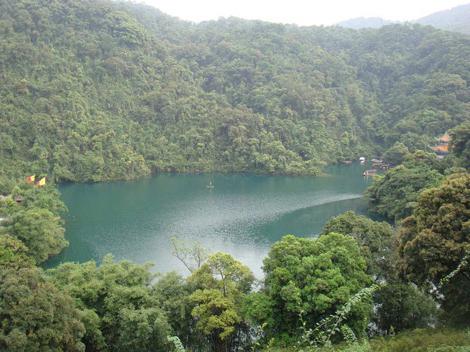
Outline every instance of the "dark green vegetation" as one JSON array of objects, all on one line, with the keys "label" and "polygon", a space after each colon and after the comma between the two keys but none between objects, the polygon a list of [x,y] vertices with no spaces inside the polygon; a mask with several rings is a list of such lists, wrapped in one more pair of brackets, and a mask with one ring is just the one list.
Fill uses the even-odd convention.
[{"label": "dark green vegetation", "polygon": [[57,180],[92,181],[133,178],[159,171],[252,171],[262,173],[317,174],[322,165],[363,155],[373,156],[397,141],[403,142],[411,151],[427,148],[435,137],[469,118],[470,41],[467,37],[423,27],[394,25],[377,30],[357,31],[337,28],[299,27],[230,19],[194,25],[171,18],[149,7],[104,1],[5,0],[0,3],[0,68],[2,83],[0,98],[0,160],[3,172],[14,178],[32,174],[46,174]]},{"label": "dark green vegetation", "polygon": [[[468,173],[450,175],[440,185],[425,190],[419,195],[417,204],[412,215],[403,221],[399,235],[399,245],[400,265],[405,276],[410,279],[423,285],[435,285],[439,287],[449,272],[459,267],[463,257],[467,257],[467,267],[470,256],[470,177]],[[443,285],[442,292],[445,297],[443,301],[443,307],[453,320],[466,323],[470,314],[470,302],[467,298],[470,287],[470,279],[467,271],[463,270],[455,273],[450,280]]]},{"label": "dark green vegetation", "polygon": [[419,193],[425,188],[438,185],[447,174],[453,173],[466,172],[470,165],[470,126],[468,120],[450,131],[451,137],[450,146],[451,154],[443,160],[438,161],[433,153],[427,153],[420,150],[412,153],[401,143],[395,144],[384,153],[384,157],[391,163],[396,166],[382,176],[378,176],[366,192],[369,203],[370,209],[391,221],[398,221],[410,215],[417,203]]},{"label": "dark green vegetation", "polygon": [[455,128],[451,131],[451,149],[453,153],[457,157],[458,163],[456,164],[462,167],[468,169],[470,168],[470,122],[468,121],[460,125]]},{"label": "dark green vegetation", "polygon": [[[250,313],[259,324],[264,326],[267,337],[286,336],[296,337],[303,324],[312,327],[319,323],[328,316],[335,313],[338,308],[350,300],[352,296],[363,288],[371,284],[371,279],[366,273],[366,263],[355,240],[348,236],[332,232],[322,236],[317,240],[298,238],[291,235],[274,244],[268,256],[264,261],[264,268],[265,275],[263,292],[254,294],[253,300],[249,303]],[[365,332],[371,308],[370,302],[360,302],[353,310],[347,323],[356,336],[362,337]],[[266,312],[266,305],[271,308]]]},{"label": "dark green vegetation", "polygon": [[37,188],[32,185],[21,183],[12,189],[10,194],[0,200],[0,218],[2,218],[0,229],[0,234],[8,234],[22,241],[27,247],[26,253],[38,264],[42,263],[50,257],[61,252],[68,244],[64,237],[63,221],[60,216],[67,210],[59,197],[59,193],[54,186],[48,186],[44,188]]},{"label": "dark green vegetation", "polygon": [[90,349],[100,351],[147,351],[164,350],[167,343],[167,336],[170,332],[170,327],[158,296],[154,294],[151,284],[154,277],[149,271],[149,266],[142,266],[126,262],[114,263],[111,257],[106,257],[99,268],[92,262],[81,264],[68,263],[48,272],[49,278],[59,289],[72,297],[76,303],[86,331],[83,337],[83,343]]},{"label": "dark green vegetation", "polygon": [[361,255],[365,258],[367,265],[367,273],[381,280],[380,275],[388,276],[391,264],[390,262],[393,233],[393,228],[387,223],[374,221],[364,216],[356,215],[351,211],[349,211],[330,219],[325,225],[323,231],[320,236],[333,232],[347,234],[355,239],[360,247]]},{"label": "dark green vegetation", "polygon": [[[0,350],[11,352],[106,352],[183,350],[181,343],[190,351],[267,350],[286,347],[293,350],[402,351],[468,351],[470,317],[470,189],[468,128],[469,108],[469,38],[422,27],[396,26],[360,32],[331,28],[301,28],[230,19],[193,26],[140,6],[96,1],[22,1],[0,2],[1,105],[0,246]],[[352,158],[359,153],[371,154],[385,151],[395,167],[374,181],[367,194],[372,210],[394,221],[394,227],[348,212],[330,220],[318,238],[303,239],[289,234],[273,245],[264,262],[264,278],[257,282],[247,266],[225,253],[209,254],[199,246],[175,245],[175,253],[191,269],[188,278],[175,274],[155,275],[148,266],[107,258],[101,263],[66,263],[47,271],[36,266],[65,247],[61,216],[65,210],[52,183],[40,188],[25,184],[23,177],[29,174],[48,174],[51,180],[100,180],[137,177],[153,171],[246,170],[269,173],[315,173],[322,163]],[[451,128],[451,155],[441,162],[427,149],[434,137]]]},{"label": "dark green vegetation", "polygon": [[[171,351],[183,344],[187,351],[230,351],[239,350],[298,351],[464,351],[468,350],[470,336],[464,329],[470,325],[469,269],[470,174],[451,167],[442,171],[446,175],[434,185],[419,189],[410,216],[392,226],[349,212],[330,219],[318,238],[308,239],[287,235],[273,245],[264,262],[264,278],[257,282],[249,268],[226,253],[209,254],[201,246],[175,241],[174,252],[191,269],[187,278],[174,273],[159,275],[150,272],[151,265],[138,265],[127,261],[115,262],[110,255],[98,266],[95,262],[67,263],[46,271],[34,266],[45,257],[55,254],[64,244],[63,236],[47,237],[52,233],[62,233],[59,219],[55,230],[46,228],[40,216],[21,216],[17,214],[59,214],[64,210],[53,187],[41,188],[20,184],[12,189],[24,199],[19,205],[10,195],[1,201],[3,221],[0,238],[0,349],[8,351]],[[426,166],[433,159],[430,155],[415,153]],[[384,175],[405,172],[402,166],[397,166]],[[461,163],[452,155],[446,163]],[[460,327],[459,331],[444,330],[447,327]]]},{"label": "dark green vegetation", "polygon": [[[46,281],[40,269],[26,264],[21,264],[19,268],[10,268],[4,265],[4,257],[2,252],[0,276],[0,316],[2,320],[0,327],[0,350],[5,351],[84,351],[84,344],[80,341],[86,331],[82,322],[83,318],[75,307],[75,303],[70,296],[62,292],[51,283]],[[21,244],[12,243],[12,247],[18,246]],[[7,252],[10,247],[6,247]]]},{"label": "dark green vegetation", "polygon": [[372,186],[366,192],[372,210],[390,220],[398,220],[410,215],[417,199],[418,194],[424,188],[438,184],[443,177],[443,164],[436,160],[435,154],[429,154],[419,151],[413,154],[409,154],[405,155],[403,163],[393,168],[383,176],[379,176]]}]

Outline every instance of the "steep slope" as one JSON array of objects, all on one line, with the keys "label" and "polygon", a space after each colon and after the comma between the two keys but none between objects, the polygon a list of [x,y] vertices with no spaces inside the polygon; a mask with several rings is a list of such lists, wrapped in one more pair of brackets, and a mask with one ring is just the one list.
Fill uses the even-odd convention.
[{"label": "steep slope", "polygon": [[470,35],[470,4],[460,6],[456,7],[449,10],[441,11],[419,19],[415,22],[424,25],[430,25],[435,27],[441,29],[468,34]]},{"label": "steep slope", "polygon": [[20,177],[28,173],[46,174],[59,180],[92,181],[136,178],[153,172],[243,171],[292,174],[316,174],[323,164],[379,152],[399,139],[411,148],[426,146],[433,137],[469,118],[470,43],[468,38],[418,26],[387,26],[379,30],[356,31],[338,28],[300,27],[234,19],[215,21],[195,25],[174,19],[146,6],[105,1],[20,0],[0,2],[0,72],[3,84],[0,88],[0,152],[1,172]]}]

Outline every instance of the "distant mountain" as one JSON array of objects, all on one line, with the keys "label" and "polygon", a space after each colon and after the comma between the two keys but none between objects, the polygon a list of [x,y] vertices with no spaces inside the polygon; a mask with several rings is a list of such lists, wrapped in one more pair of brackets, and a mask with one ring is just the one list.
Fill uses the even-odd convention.
[{"label": "distant mountain", "polygon": [[338,26],[345,28],[357,29],[366,28],[379,28],[385,25],[394,23],[392,21],[386,20],[379,17],[357,17],[359,18],[355,18],[347,20],[337,23]]},{"label": "distant mountain", "polygon": [[[432,14],[410,22],[412,22],[424,25],[429,25],[439,29],[462,33],[466,34],[470,34],[470,4],[466,4],[451,9],[438,12]],[[354,29],[373,28],[380,28],[383,26],[394,23],[399,23],[378,17],[358,17],[337,23],[337,26]]]},{"label": "distant mountain", "polygon": [[453,8],[449,10],[441,11],[419,19],[415,21],[420,24],[433,26],[437,28],[466,34],[470,34],[470,4],[466,4]]}]

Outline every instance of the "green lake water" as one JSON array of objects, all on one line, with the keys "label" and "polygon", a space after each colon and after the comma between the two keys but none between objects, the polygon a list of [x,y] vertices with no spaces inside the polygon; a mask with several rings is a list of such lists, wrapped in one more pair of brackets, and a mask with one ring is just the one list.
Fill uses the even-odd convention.
[{"label": "green lake water", "polygon": [[[184,240],[198,241],[211,251],[222,251],[230,253],[250,267],[258,277],[262,275],[262,259],[267,253],[271,244],[287,233],[305,237],[317,235],[326,221],[331,217],[351,209],[361,213],[365,211],[365,202],[361,197],[370,180],[361,175],[366,166],[354,164],[329,167],[325,176],[311,177],[261,176],[240,174],[228,175],[163,175],[131,182],[122,182],[91,184],[72,184],[60,186],[60,191],[69,211],[66,217],[66,237],[70,244],[61,254],[47,263],[48,268],[64,261],[84,262],[91,259],[99,261],[108,253],[112,253],[116,259],[126,259],[141,263],[149,261],[154,263],[156,271],[165,272],[174,270],[185,274],[185,269],[171,254],[169,237],[176,235]],[[214,185],[214,190],[206,187],[211,179]]]}]

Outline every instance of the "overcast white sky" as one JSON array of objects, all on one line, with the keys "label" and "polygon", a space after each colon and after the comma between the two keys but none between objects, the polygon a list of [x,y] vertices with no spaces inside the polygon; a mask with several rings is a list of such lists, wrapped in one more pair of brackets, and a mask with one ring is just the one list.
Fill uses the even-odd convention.
[{"label": "overcast white sky", "polygon": [[469,0],[140,0],[139,1],[152,5],[165,13],[182,19],[196,22],[232,16],[248,19],[259,19],[272,22],[291,23],[302,25],[331,25],[340,21],[356,17],[380,17],[391,20],[403,21],[416,19],[438,11],[448,9],[462,4],[469,3]]}]

